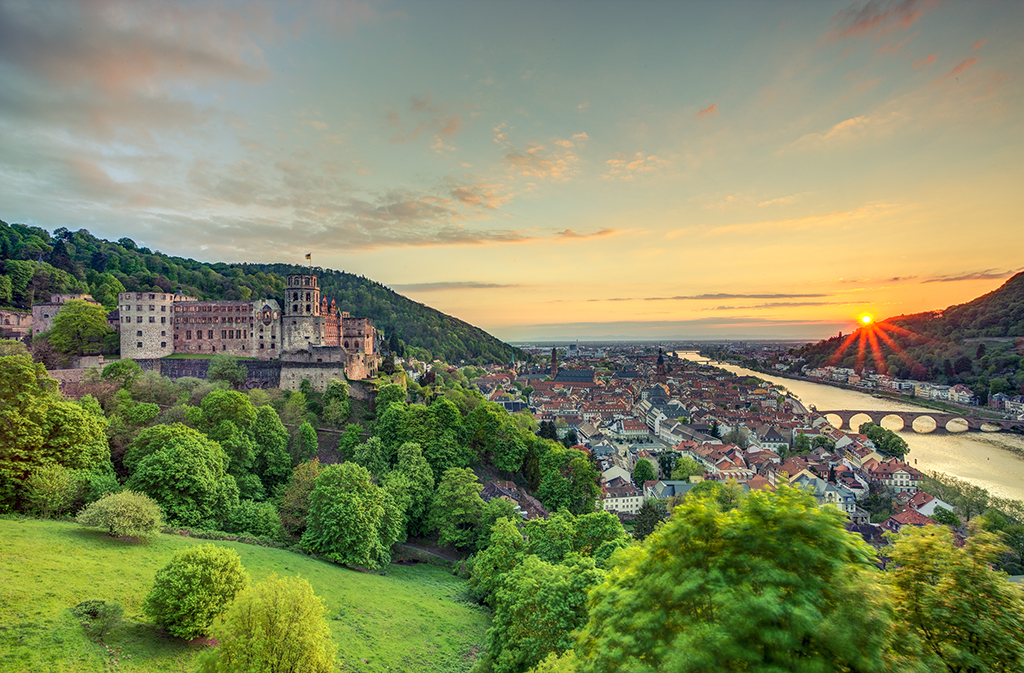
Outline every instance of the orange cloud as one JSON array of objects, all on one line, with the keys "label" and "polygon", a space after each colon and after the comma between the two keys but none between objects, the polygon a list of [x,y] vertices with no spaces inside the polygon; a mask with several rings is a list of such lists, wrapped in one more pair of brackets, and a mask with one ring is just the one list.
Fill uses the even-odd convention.
[{"label": "orange cloud", "polygon": [[972,50],[976,50],[975,51],[979,49],[986,43],[987,39],[983,38],[975,43],[972,48]]},{"label": "orange cloud", "polygon": [[524,176],[529,176],[559,180],[567,180],[578,172],[577,164],[579,159],[572,151],[566,148],[550,151],[543,145],[533,144],[522,150],[513,149],[503,158],[509,167]]},{"label": "orange cloud", "polygon": [[921,59],[915,60],[913,64],[913,69],[918,69],[924,67],[926,68],[934,63],[937,57],[937,53],[933,52],[926,57]]},{"label": "orange cloud", "polygon": [[976,64],[980,60],[979,57],[973,57],[963,61],[952,69],[949,73],[933,81],[931,84],[934,84],[943,81],[960,73]]},{"label": "orange cloud", "polygon": [[608,172],[601,177],[607,179],[618,178],[630,180],[639,174],[649,173],[669,165],[669,162],[654,155],[645,155],[641,152],[636,152],[633,158],[621,153],[616,153],[616,158],[607,160]]},{"label": "orange cloud", "polygon": [[555,233],[555,238],[562,240],[578,240],[605,237],[621,233],[621,230],[603,229],[589,234],[581,233],[571,229],[567,229]]},{"label": "orange cloud", "polygon": [[882,2],[878,0],[871,0],[864,4],[858,3],[838,13],[831,21],[836,26],[822,38],[821,43],[837,42],[847,39],[870,35],[873,41],[892,31],[909,28],[926,13],[939,5],[938,0],[899,0],[895,2]]},{"label": "orange cloud", "polygon": [[708,107],[699,111],[694,117],[703,118],[709,116],[718,116],[718,109],[717,102]]}]

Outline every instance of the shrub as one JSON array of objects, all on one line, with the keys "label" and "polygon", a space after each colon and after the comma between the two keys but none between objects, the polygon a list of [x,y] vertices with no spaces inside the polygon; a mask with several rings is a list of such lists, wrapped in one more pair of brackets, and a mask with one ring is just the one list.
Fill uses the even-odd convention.
[{"label": "shrub", "polygon": [[249,578],[236,551],[210,544],[205,544],[186,549],[175,554],[170,563],[157,573],[153,588],[144,601],[143,612],[172,635],[188,640],[207,635],[214,618],[248,585]]},{"label": "shrub", "polygon": [[45,520],[53,516],[58,517],[68,510],[83,491],[82,479],[76,470],[69,469],[57,463],[37,466],[25,481],[28,500],[32,506]]},{"label": "shrub", "polygon": [[212,634],[221,646],[207,652],[200,661],[200,671],[207,673],[242,671],[249,673],[284,671],[300,671],[311,673],[327,673],[334,670],[335,647],[331,641],[330,630],[325,618],[326,608],[323,601],[315,595],[308,581],[300,577],[282,578],[272,577],[242,592],[214,623]]},{"label": "shrub", "polygon": [[123,615],[123,607],[119,602],[96,600],[90,600],[79,603],[71,612],[78,618],[83,620],[83,626],[90,635],[95,635],[98,640],[109,634],[120,622]]},{"label": "shrub", "polygon": [[267,502],[258,503],[251,500],[242,500],[234,510],[227,522],[226,531],[234,533],[247,533],[251,535],[277,538],[281,537],[282,527],[281,520],[276,508],[273,503]]},{"label": "shrub", "polygon": [[89,505],[78,515],[77,520],[82,525],[106,529],[111,536],[122,537],[149,538],[159,533],[163,526],[161,510],[155,501],[147,495],[132,491],[122,491],[105,496]]}]

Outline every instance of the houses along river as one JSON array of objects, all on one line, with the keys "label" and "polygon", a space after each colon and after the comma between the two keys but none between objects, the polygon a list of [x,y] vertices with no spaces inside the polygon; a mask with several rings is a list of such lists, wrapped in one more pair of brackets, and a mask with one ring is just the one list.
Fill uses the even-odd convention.
[{"label": "houses along river", "polygon": [[[927,434],[918,433],[908,428],[898,433],[911,447],[906,461],[921,470],[944,472],[969,481],[987,489],[994,496],[1024,500],[1024,457],[1013,452],[1014,448],[1024,454],[1024,436],[1001,432],[991,433],[975,432],[950,433],[940,430]],[[773,376],[726,363],[712,363],[735,374],[753,376],[784,387],[795,395],[806,406],[812,405],[821,410],[864,409],[886,411],[919,411],[924,408],[907,402],[876,398],[871,395],[808,381]],[[696,352],[677,352],[677,357],[693,361],[708,362]]]}]

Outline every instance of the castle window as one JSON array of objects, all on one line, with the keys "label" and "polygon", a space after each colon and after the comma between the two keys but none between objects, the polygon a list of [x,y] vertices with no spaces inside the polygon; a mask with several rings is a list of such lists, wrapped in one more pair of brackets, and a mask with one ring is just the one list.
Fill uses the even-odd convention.
[{"label": "castle window", "polygon": [[307,302],[310,301],[310,294],[311,293],[307,292],[305,294],[305,299]]},{"label": "castle window", "polygon": [[208,330],[208,337],[209,339],[213,339],[214,338],[213,334],[214,334],[213,330]]},{"label": "castle window", "polygon": [[143,343],[141,342],[137,342],[137,348],[141,348],[143,347]]},{"label": "castle window", "polygon": [[142,331],[137,331],[137,337],[141,337],[142,335]]},{"label": "castle window", "polygon": [[162,337],[166,336],[166,331],[161,331],[161,335]]},{"label": "castle window", "polygon": [[343,345],[344,345],[344,348],[348,349],[349,347],[349,342],[347,341],[345,341]]},{"label": "castle window", "polygon": [[235,331],[233,330],[228,330],[228,337],[226,338],[233,339],[235,338]]},{"label": "castle window", "polygon": [[162,312],[166,312],[166,305],[163,305],[160,307],[161,311]]},{"label": "castle window", "polygon": [[155,299],[155,294],[150,294],[149,297],[150,300]]},{"label": "castle window", "polygon": [[131,321],[131,317],[129,316],[127,317],[125,317],[123,321],[125,323],[130,323]]},{"label": "castle window", "polygon": [[270,348],[271,349],[275,349],[275,344],[272,342],[271,341]]},{"label": "castle window", "polygon": [[136,322],[138,323],[142,323],[142,316],[137,316]]},{"label": "castle window", "polygon": [[142,305],[137,305],[136,308],[137,311],[142,311],[143,309]]},{"label": "castle window", "polygon": [[293,292],[293,300],[297,301],[298,299],[298,294],[297,292]]},{"label": "castle window", "polygon": [[167,317],[163,316],[161,318],[161,324],[166,324],[166,318]]},{"label": "castle window", "polygon": [[149,305],[149,311],[155,311],[155,305]]},{"label": "castle window", "polygon": [[227,337],[227,330],[221,330],[221,337],[222,339],[226,339]]},{"label": "castle window", "polygon": [[187,340],[191,340],[192,338],[192,334],[191,330],[187,330],[186,333],[186,338]]},{"label": "castle window", "polygon": [[263,349],[264,348],[264,344],[261,342],[259,345],[259,349]]},{"label": "castle window", "polygon": [[149,323],[155,323],[155,317],[153,316],[149,316]]},{"label": "castle window", "polygon": [[[293,313],[297,313],[298,311],[298,305],[293,304]],[[295,324],[294,321],[293,324]]]},{"label": "castle window", "polygon": [[166,342],[161,342],[161,348],[166,348]]},{"label": "castle window", "polygon": [[[222,343],[222,351],[226,350],[226,345],[223,345]],[[214,348],[215,350],[215,345]]]},{"label": "castle window", "polygon": [[355,349],[358,350],[359,348],[359,342],[357,341],[355,341],[354,344],[353,343]]},{"label": "castle window", "polygon": [[305,308],[305,312],[308,313],[312,310],[311,309],[310,304],[306,304]]}]

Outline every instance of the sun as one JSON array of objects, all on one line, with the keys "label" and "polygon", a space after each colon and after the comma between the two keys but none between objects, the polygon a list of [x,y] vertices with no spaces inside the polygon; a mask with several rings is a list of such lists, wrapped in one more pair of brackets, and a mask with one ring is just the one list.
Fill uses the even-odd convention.
[{"label": "sun", "polygon": [[873,321],[873,317],[870,315],[863,315],[860,319],[861,322],[865,325],[870,325]]}]

